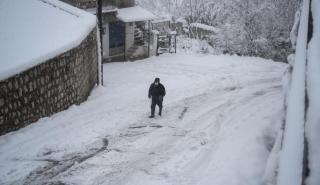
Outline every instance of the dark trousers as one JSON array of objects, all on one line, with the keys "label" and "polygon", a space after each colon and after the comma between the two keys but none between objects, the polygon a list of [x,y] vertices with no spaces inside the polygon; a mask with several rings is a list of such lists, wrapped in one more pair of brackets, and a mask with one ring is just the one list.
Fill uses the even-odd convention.
[{"label": "dark trousers", "polygon": [[158,105],[159,109],[159,115],[163,114],[162,113],[162,106],[163,98],[162,96],[158,96],[156,97],[152,97],[151,108],[151,116],[154,116],[155,110],[156,105]]}]

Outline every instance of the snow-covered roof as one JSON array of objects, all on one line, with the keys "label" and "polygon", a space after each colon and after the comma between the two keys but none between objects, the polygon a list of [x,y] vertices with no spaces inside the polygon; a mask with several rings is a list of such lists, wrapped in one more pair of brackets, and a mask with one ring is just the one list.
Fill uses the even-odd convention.
[{"label": "snow-covered roof", "polygon": [[204,30],[216,32],[216,34],[219,30],[216,28],[212,26],[207,25],[200,23],[191,23],[190,26],[193,27],[200,28]]},{"label": "snow-covered roof", "polygon": [[156,18],[156,16],[150,12],[144,9],[139,6],[135,6],[133,7],[118,9],[118,11],[117,18],[124,22],[132,22],[143,21],[152,20],[152,19]]},{"label": "snow-covered roof", "polygon": [[0,65],[0,80],[12,76],[41,63],[77,46],[83,41],[96,25],[96,20],[95,16],[82,10],[57,0],[1,0],[0,7]]}]

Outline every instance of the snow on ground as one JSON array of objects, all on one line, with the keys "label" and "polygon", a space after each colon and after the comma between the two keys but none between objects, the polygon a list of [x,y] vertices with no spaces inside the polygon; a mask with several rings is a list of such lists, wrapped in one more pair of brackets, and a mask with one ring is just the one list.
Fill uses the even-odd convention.
[{"label": "snow on ground", "polygon": [[95,16],[57,0],[1,0],[0,5],[0,23],[1,27],[0,32],[0,59],[1,63],[0,74],[0,80],[10,77],[38,64],[65,52],[79,45],[83,40],[92,30],[96,24]]},{"label": "snow on ground", "polygon": [[[258,58],[193,54],[167,54],[135,62],[104,64],[105,87],[97,87],[86,102],[62,112],[41,120],[22,129],[0,137],[0,184],[30,184],[59,183],[69,184],[142,185],[256,185],[261,183],[267,159],[283,117],[283,98],[281,84],[281,77],[287,65]],[[163,116],[152,119],[148,119],[150,102],[147,97],[149,85],[156,77],[160,77],[162,83],[166,86],[167,94],[165,98]]]}]

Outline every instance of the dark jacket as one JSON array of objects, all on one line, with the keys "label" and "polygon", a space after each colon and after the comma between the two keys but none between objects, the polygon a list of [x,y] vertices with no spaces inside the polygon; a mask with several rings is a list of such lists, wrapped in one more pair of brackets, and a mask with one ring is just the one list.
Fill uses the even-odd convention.
[{"label": "dark jacket", "polygon": [[157,85],[154,84],[156,83],[153,83],[150,85],[148,97],[150,98],[152,97],[156,97],[165,96],[166,92],[165,91],[165,87],[160,83]]}]

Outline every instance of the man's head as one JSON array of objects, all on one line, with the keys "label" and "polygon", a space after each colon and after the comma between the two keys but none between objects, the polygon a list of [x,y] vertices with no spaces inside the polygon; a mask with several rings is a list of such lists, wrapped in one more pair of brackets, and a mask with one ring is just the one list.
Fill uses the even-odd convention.
[{"label": "man's head", "polygon": [[160,83],[160,79],[158,78],[159,77],[155,78],[154,82],[156,86],[157,85]]}]

